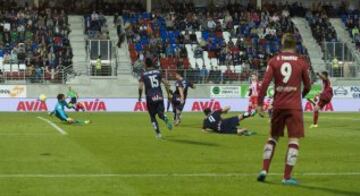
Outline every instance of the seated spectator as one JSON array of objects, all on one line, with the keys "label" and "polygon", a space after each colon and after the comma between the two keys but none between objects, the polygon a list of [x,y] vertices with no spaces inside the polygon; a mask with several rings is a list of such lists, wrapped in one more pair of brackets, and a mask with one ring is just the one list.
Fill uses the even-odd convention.
[{"label": "seated spectator", "polygon": [[205,64],[204,66],[203,64],[201,71],[200,69],[200,73],[201,83],[206,83],[208,79],[209,75],[208,69],[207,71]]},{"label": "seated spectator", "polygon": [[232,82],[234,72],[230,69],[230,66],[227,66],[227,68],[225,72],[223,73],[224,83],[226,83],[230,81],[231,84],[231,80]]},{"label": "seated spectator", "polygon": [[215,70],[213,66],[211,66],[211,70],[210,70],[208,78],[209,78],[208,81],[211,82],[216,83],[214,84],[219,84],[222,79],[221,76],[221,71],[217,69],[219,68],[217,67],[215,67]]}]

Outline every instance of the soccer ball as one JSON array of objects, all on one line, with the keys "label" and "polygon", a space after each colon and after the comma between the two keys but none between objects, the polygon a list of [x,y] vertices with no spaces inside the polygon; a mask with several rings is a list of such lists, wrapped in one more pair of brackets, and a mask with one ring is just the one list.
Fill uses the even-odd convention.
[{"label": "soccer ball", "polygon": [[42,94],[39,96],[39,100],[42,102],[45,102],[47,98],[46,95]]}]

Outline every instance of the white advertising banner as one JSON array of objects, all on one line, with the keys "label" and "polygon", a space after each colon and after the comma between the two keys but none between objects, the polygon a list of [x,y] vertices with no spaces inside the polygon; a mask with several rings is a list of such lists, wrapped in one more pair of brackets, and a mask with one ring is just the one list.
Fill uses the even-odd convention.
[{"label": "white advertising banner", "polygon": [[[85,110],[89,112],[143,112],[147,111],[146,102],[139,102],[134,98],[89,98],[79,100],[84,106]],[[225,106],[230,106],[232,111],[243,111],[247,110],[249,100],[242,98],[230,98],[208,99],[200,99],[188,98],[184,110],[185,112],[201,112],[206,108],[210,108],[213,110],[219,109]],[[0,112],[44,112],[53,110],[56,103],[56,99],[49,99],[45,102],[41,102],[36,99],[22,98],[0,98]],[[334,98],[332,102],[324,107],[324,111],[333,112],[360,112],[360,99],[344,98]],[[313,111],[313,106],[305,100],[303,102],[303,107],[304,111]]]},{"label": "white advertising banner", "polygon": [[360,86],[334,86],[333,89],[334,97],[337,98],[349,98],[360,99]]},{"label": "white advertising banner", "polygon": [[24,85],[0,85],[0,98],[25,98],[26,96],[26,86]]},{"label": "white advertising banner", "polygon": [[211,88],[210,93],[212,98],[240,98],[241,96],[241,86],[211,86]]}]

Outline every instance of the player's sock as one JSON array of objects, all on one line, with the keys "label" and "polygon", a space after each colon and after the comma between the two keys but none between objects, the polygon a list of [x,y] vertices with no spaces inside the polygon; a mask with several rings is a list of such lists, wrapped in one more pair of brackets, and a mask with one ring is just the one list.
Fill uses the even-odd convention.
[{"label": "player's sock", "polygon": [[277,142],[275,139],[272,138],[268,140],[264,148],[263,159],[263,166],[262,170],[268,172],[270,167],[271,162],[275,151],[275,149]]},{"label": "player's sock", "polygon": [[286,180],[291,179],[291,176],[292,170],[296,163],[298,155],[299,150],[299,146],[298,143],[294,142],[293,143],[289,143],[288,148],[288,150],[286,156],[286,161],[284,173],[284,179]]},{"label": "player's sock", "polygon": [[168,129],[171,130],[172,130],[173,127],[171,122],[165,114],[161,113],[159,113],[159,118],[163,120],[166,124]]},{"label": "player's sock", "polygon": [[91,123],[91,121],[89,120],[74,120],[74,124],[77,125],[86,125]]},{"label": "player's sock", "polygon": [[155,119],[153,122],[152,120],[152,124],[155,131],[157,135],[160,134],[159,125],[158,127],[158,123]]},{"label": "player's sock", "polygon": [[176,115],[176,110],[174,108],[173,113],[173,120],[175,121],[177,116]]},{"label": "player's sock", "polygon": [[175,122],[175,126],[179,125],[180,123],[180,118],[181,112],[177,110],[176,113]]},{"label": "player's sock", "polygon": [[314,111],[313,118],[313,124],[316,125],[317,125],[318,121],[319,113],[319,111]]},{"label": "player's sock", "polygon": [[268,112],[269,117],[271,120],[272,116],[273,110],[271,109],[269,109]]},{"label": "player's sock", "polygon": [[249,104],[247,112],[251,113],[252,109],[252,106],[250,105]]}]

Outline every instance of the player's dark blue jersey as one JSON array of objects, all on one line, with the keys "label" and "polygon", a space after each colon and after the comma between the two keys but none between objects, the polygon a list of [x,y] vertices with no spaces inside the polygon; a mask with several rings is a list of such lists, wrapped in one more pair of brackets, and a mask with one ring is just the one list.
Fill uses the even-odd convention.
[{"label": "player's dark blue jersey", "polygon": [[184,99],[188,98],[187,97],[188,90],[189,86],[191,88],[193,88],[193,84],[191,82],[187,82],[189,81],[182,79],[184,80],[177,80],[175,84],[176,89],[174,93],[174,95],[180,97],[180,95],[179,88],[183,88],[184,95]]},{"label": "player's dark blue jersey", "polygon": [[222,119],[221,116],[222,112],[221,110],[218,110],[214,111],[204,119],[203,124],[203,129],[211,129],[215,131],[220,131],[221,127],[221,123]]},{"label": "player's dark blue jersey", "polygon": [[144,84],[145,86],[145,90],[146,98],[147,100],[158,101],[163,100],[163,95],[161,85],[162,79],[161,74],[159,70],[148,70],[142,73],[141,80]]}]

